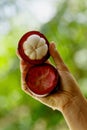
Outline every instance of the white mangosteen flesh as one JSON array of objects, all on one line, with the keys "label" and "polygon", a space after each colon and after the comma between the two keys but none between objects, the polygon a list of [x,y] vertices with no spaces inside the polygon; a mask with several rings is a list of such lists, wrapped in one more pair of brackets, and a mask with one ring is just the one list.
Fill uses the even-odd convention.
[{"label": "white mangosteen flesh", "polygon": [[40,37],[40,36],[34,34],[34,35],[29,36],[25,42],[24,41],[23,47],[25,54],[32,60],[39,60],[43,58],[47,53],[48,51],[48,47],[46,43],[46,40],[45,39]]}]

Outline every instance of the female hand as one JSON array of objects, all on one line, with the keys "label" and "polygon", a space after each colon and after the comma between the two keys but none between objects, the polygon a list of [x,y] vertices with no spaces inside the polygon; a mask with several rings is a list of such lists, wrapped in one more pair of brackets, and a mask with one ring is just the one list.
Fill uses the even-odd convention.
[{"label": "female hand", "polygon": [[[42,98],[36,96],[31,94],[29,90],[27,84],[26,86],[25,78],[29,68],[29,67],[33,66],[31,64],[27,63],[21,59],[20,60],[20,66],[21,76],[21,80],[22,86],[21,84],[23,91],[24,91],[35,99],[48,106],[55,110],[55,109],[61,111],[70,129],[71,130],[86,130],[87,128],[87,102],[85,98],[82,94],[76,81],[70,72],[67,67],[64,63],[61,57],[56,49],[56,48],[54,43],[51,43],[49,48],[50,54],[55,62],[56,68],[60,76],[60,83],[58,91],[47,96]],[[49,62],[48,60],[47,62]],[[20,56],[19,57],[20,59]]]},{"label": "female hand", "polygon": [[60,83],[59,90],[56,92],[45,97],[41,98],[39,98],[34,95],[32,95],[28,89],[27,85],[26,84],[25,79],[27,72],[29,68],[29,67],[33,66],[31,64],[27,63],[21,59],[20,58],[20,63],[21,79],[22,87],[23,91],[24,91],[31,96],[44,104],[52,108],[52,109],[56,109],[62,111],[66,105],[69,105],[73,100],[77,100],[81,95],[82,97],[81,91],[79,89],[78,85],[76,81],[72,75],[69,71],[67,67],[64,63],[57,50],[56,49],[55,45],[54,43],[50,43],[50,47],[49,48],[50,54],[52,57],[55,63],[57,69],[60,76]]}]

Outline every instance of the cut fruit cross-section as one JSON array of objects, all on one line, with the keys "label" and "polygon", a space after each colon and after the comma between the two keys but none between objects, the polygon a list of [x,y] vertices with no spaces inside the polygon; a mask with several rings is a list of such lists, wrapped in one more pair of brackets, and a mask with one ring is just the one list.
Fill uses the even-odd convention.
[{"label": "cut fruit cross-section", "polygon": [[39,65],[31,67],[28,72],[26,76],[26,79],[25,79],[29,89],[31,92],[32,93],[35,95],[40,96],[42,97],[47,95],[52,92],[55,87],[57,86],[59,78],[57,70],[51,65],[46,63],[42,64],[44,65]]}]

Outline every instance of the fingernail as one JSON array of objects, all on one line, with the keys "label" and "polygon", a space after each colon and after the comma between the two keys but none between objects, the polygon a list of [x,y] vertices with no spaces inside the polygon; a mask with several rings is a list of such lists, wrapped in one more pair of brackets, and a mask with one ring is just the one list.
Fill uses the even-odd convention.
[{"label": "fingernail", "polygon": [[52,48],[56,48],[56,47],[54,42],[51,42],[51,46]]}]

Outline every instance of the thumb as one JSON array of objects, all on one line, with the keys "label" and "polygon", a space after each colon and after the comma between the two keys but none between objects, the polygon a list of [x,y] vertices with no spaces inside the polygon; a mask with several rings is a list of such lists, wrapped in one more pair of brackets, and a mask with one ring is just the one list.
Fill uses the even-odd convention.
[{"label": "thumb", "polygon": [[69,71],[67,67],[64,63],[63,60],[60,55],[56,48],[54,41],[53,43],[52,41],[49,47],[50,55],[52,56],[57,68],[59,69],[57,70],[65,71]]}]

